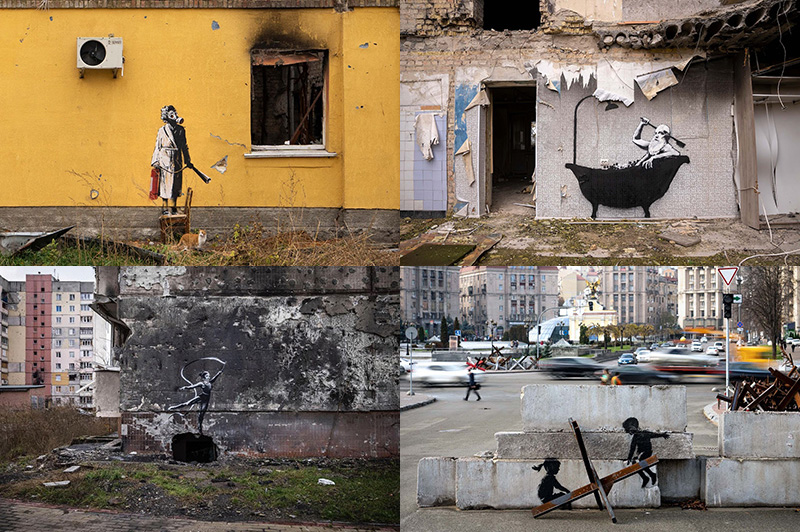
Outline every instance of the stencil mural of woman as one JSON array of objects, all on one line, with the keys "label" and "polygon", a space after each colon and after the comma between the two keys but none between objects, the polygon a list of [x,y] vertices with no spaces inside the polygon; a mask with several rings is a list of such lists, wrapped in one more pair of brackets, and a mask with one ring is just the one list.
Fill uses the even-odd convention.
[{"label": "stencil mural of woman", "polygon": [[[220,376],[223,373],[226,362],[214,357],[206,357],[187,363],[181,370],[181,377],[190,384],[179,388],[180,391],[187,390],[195,390],[195,397],[183,403],[168,407],[168,410],[175,410],[186,407],[192,408],[196,404],[200,403],[200,410],[198,418],[199,434],[203,435],[203,421],[210,402],[211,393],[213,384]],[[212,360],[222,364],[222,368],[212,377],[208,371],[202,371],[199,375],[201,380],[194,384],[185,377],[184,371],[189,365],[202,360]]]},{"label": "stencil mural of woman", "polygon": [[[554,459],[548,458],[541,464],[531,467],[537,472],[544,468],[546,473],[539,485],[537,494],[542,504],[549,502],[565,494],[570,493],[570,490],[560,484],[557,479],[556,476],[560,470],[560,462]],[[571,503],[562,508],[571,509]],[[557,488],[560,492],[556,493]]]},{"label": "stencil mural of woman", "polygon": [[[632,436],[629,453],[626,462],[628,464],[632,464],[636,461],[640,461],[652,456],[653,452],[651,438],[669,438],[669,433],[657,433],[640,429],[638,419],[634,417],[626,419],[623,423],[623,429]],[[651,468],[637,472],[643,480],[641,488],[646,488],[649,480],[654,487],[657,481],[657,475]]]}]

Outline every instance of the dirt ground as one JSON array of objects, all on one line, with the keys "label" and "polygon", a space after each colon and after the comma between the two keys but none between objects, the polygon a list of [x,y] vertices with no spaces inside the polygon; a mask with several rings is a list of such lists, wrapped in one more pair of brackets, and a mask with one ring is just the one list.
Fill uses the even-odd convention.
[{"label": "dirt ground", "polygon": [[[300,460],[243,458],[226,455],[211,463],[181,463],[163,455],[122,454],[117,441],[109,443],[72,444],[38,457],[27,456],[0,465],[0,497],[67,506],[73,508],[108,509],[131,512],[142,512],[159,517],[184,517],[212,521],[298,521],[387,524],[399,524],[399,460],[358,459],[336,460],[321,458]],[[66,487],[46,487],[44,482],[70,481]],[[336,485],[319,484],[320,477],[330,480]],[[65,472],[66,467],[80,465],[76,472]]]},{"label": "dirt ground", "polygon": [[450,244],[473,243],[482,235],[502,235],[501,241],[479,259],[478,265],[584,265],[642,264],[647,265],[705,265],[769,263],[800,264],[800,218],[786,218],[768,228],[763,222],[761,230],[750,229],[737,219],[632,220],[595,220],[587,219],[551,220],[535,220],[535,209],[514,204],[530,204],[531,195],[512,193],[503,198],[501,210],[479,219],[454,218],[425,220],[405,218],[401,226],[401,252],[405,253],[419,240]]}]

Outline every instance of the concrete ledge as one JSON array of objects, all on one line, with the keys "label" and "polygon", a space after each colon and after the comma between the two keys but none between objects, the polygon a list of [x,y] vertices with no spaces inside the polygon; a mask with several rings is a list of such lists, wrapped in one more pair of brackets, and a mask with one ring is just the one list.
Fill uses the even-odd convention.
[{"label": "concrete ledge", "polygon": [[658,465],[659,485],[661,491],[662,501],[679,501],[699,498],[701,490],[701,479],[705,465],[705,458],[701,457],[696,459],[678,460],[660,460]]},{"label": "concrete ledge", "polygon": [[800,460],[743,460],[720,458],[710,458],[706,460],[705,479],[701,486],[701,495],[709,507],[754,506],[800,506]]},{"label": "concrete ledge", "polygon": [[568,418],[576,420],[583,431],[622,431],[622,422],[630,417],[638,418],[641,429],[684,433],[687,425],[686,402],[686,389],[682,386],[622,386],[538,384],[524,386],[522,390],[521,407],[523,430],[527,432],[570,431]]},{"label": "concrete ledge", "polygon": [[735,411],[722,413],[718,431],[720,456],[732,458],[800,458],[800,412],[755,412]]},{"label": "concrete ledge", "polygon": [[[542,459],[546,458],[569,459],[580,459],[580,453],[575,436],[571,432],[496,432],[495,436],[497,443],[496,457],[502,459]],[[624,460],[628,457],[632,436],[623,432],[603,432],[581,431],[590,458],[594,460]],[[693,434],[672,432],[668,438],[655,438],[651,440],[653,451],[660,459],[690,459],[695,457],[692,447]]]},{"label": "concrete ledge", "polygon": [[[486,508],[503,509],[530,509],[541,504],[538,494],[538,487],[546,473],[544,469],[537,472],[531,468],[543,462],[532,460],[494,460],[478,458],[459,458],[456,463],[456,504],[461,510]],[[612,506],[616,508],[635,508],[660,507],[661,498],[659,486],[642,488],[640,476],[633,476],[614,485],[609,495]],[[589,483],[587,474],[582,460],[562,460],[560,469],[556,476],[559,483],[568,489],[573,490]],[[601,477],[625,467],[622,461],[596,461],[592,462]],[[573,503],[574,508],[596,507],[595,499],[591,495]]]},{"label": "concrete ledge", "polygon": [[417,484],[417,503],[419,507],[442,506],[454,505],[456,501],[456,458],[444,457],[428,457],[420,460],[418,465]]},{"label": "concrete ledge", "polygon": [[[374,242],[396,245],[399,241],[400,218],[398,210],[374,209],[305,208],[271,207],[215,207],[193,206],[192,211],[192,229],[205,229],[210,237],[230,234],[237,223],[244,226],[253,222],[261,222],[267,235],[294,230],[303,230],[324,239],[351,234],[368,233]],[[98,237],[103,230],[106,238],[125,240],[160,239],[160,232],[158,218],[162,209],[155,207],[0,207],[0,228],[10,231],[37,231],[52,230],[73,225],[77,226],[69,234],[73,235]],[[178,205],[182,204],[183,199],[178,199]]]}]

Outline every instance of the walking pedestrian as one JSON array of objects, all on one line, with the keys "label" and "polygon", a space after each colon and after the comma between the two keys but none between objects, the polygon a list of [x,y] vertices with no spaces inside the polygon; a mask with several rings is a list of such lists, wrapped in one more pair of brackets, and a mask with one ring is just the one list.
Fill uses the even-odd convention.
[{"label": "walking pedestrian", "polygon": [[610,372],[608,368],[605,368],[601,376],[601,381],[602,385],[609,385],[611,380],[611,376]]},{"label": "walking pedestrian", "polygon": [[476,383],[474,374],[471,366],[468,370],[468,375],[469,379],[467,387],[467,392],[466,396],[463,400],[467,401],[471,392],[474,391],[477,397],[477,401],[481,401],[481,397],[478,392],[479,388],[480,390],[480,385]]}]

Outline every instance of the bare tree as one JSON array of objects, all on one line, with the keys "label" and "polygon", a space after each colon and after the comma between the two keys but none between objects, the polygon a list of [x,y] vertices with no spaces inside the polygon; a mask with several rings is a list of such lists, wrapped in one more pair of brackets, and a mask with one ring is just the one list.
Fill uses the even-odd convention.
[{"label": "bare tree", "polygon": [[742,311],[750,323],[757,326],[765,332],[772,344],[773,358],[777,358],[778,348],[782,336],[783,326],[789,315],[793,291],[791,270],[787,267],[775,266],[760,266],[743,268],[743,296]]}]

